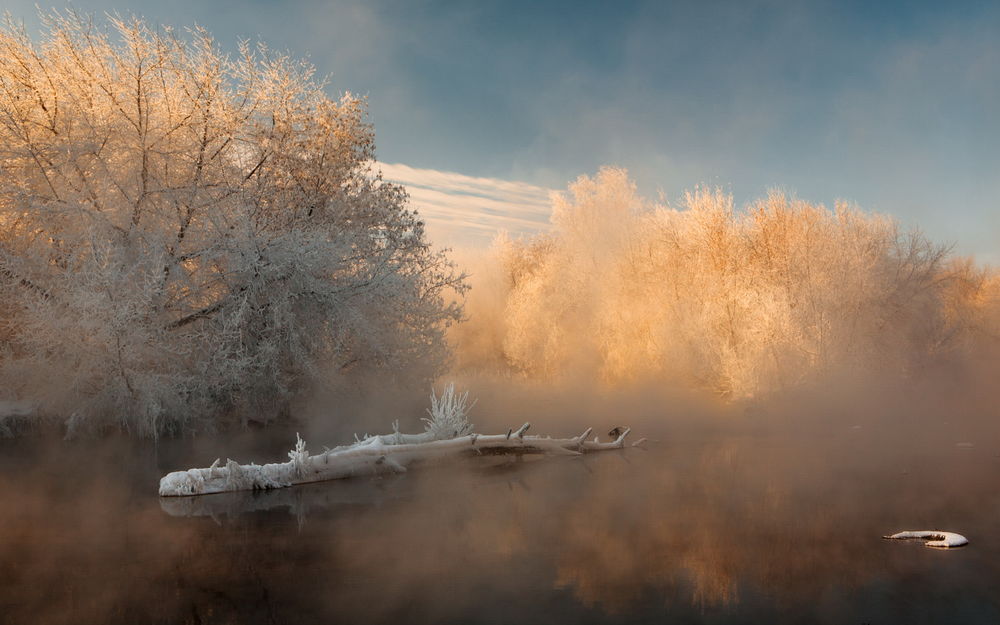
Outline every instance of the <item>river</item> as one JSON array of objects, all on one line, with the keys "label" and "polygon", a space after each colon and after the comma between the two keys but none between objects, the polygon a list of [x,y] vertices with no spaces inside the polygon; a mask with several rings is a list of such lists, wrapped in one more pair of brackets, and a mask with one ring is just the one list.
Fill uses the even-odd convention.
[{"label": "river", "polygon": [[[0,441],[0,620],[6,623],[522,623],[1000,623],[1000,450],[994,428],[975,428],[938,418],[909,429],[890,419],[779,421],[750,415],[650,426],[645,446],[572,458],[474,459],[418,468],[403,475],[336,481],[274,491],[160,500],[155,487],[161,473],[227,456],[226,441],[247,460],[266,461],[283,457],[273,432],[246,433],[239,439],[184,439],[145,443],[112,438],[95,441],[53,441],[39,437]],[[882,535],[905,529],[942,529],[966,534],[972,544],[960,549],[934,551],[917,542],[881,540]]]}]

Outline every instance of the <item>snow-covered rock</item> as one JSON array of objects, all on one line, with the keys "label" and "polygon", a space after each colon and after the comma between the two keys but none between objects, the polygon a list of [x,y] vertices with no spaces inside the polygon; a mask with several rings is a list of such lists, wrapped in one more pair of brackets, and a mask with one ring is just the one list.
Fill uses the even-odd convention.
[{"label": "snow-covered rock", "polygon": [[934,548],[949,548],[966,546],[970,542],[963,536],[956,533],[937,530],[927,530],[911,531],[903,531],[882,537],[886,539],[929,539],[923,545]]}]

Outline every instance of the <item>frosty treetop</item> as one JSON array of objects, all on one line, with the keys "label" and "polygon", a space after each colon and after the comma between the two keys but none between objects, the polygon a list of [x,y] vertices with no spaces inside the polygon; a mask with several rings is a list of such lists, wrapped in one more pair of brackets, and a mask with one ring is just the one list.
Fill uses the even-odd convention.
[{"label": "frosty treetop", "polygon": [[461,312],[442,298],[446,288],[465,288],[447,259],[426,245],[422,224],[406,206],[406,193],[373,172],[373,129],[364,121],[365,103],[349,94],[333,101],[311,77],[311,67],[243,43],[235,59],[221,55],[206,32],[195,29],[188,40],[137,21],[112,19],[114,38],[83,17],[53,14],[47,17],[47,38],[37,44],[10,22],[0,32],[0,319],[0,380],[13,395],[41,398],[44,412],[73,415],[70,424],[95,423],[117,414],[125,426],[151,434],[198,417],[215,417],[228,409],[279,408],[293,392],[323,377],[418,364],[421,375],[436,374],[445,354],[441,333]]}]

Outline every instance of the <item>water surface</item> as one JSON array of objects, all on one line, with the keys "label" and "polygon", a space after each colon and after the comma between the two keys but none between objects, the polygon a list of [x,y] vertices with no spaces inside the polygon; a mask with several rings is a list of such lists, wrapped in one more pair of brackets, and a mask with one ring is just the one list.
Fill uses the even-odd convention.
[{"label": "water surface", "polygon": [[[223,441],[162,441],[157,445],[111,440],[95,442],[4,441],[0,450],[0,618],[6,623],[643,623],[647,622],[774,623],[1000,623],[1000,446],[989,432],[964,431],[940,420],[909,431],[876,420],[781,427],[749,419],[734,423],[665,426],[645,449],[529,461],[472,460],[414,470],[405,475],[324,483],[277,491],[159,500],[155,484],[161,473],[191,464],[210,464]],[[947,551],[927,549],[917,543],[880,540],[880,536],[902,529],[933,529],[958,531],[971,539],[970,547]],[[243,444],[241,460],[279,460],[270,433],[258,450]]]}]

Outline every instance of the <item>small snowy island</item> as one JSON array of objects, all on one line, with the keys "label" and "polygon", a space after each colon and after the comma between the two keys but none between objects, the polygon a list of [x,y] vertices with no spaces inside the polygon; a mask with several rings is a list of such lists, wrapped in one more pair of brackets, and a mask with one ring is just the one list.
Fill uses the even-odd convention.
[{"label": "small snowy island", "polygon": [[943,549],[966,546],[969,542],[965,537],[960,534],[937,530],[926,530],[914,531],[910,530],[908,531],[903,531],[890,535],[883,536],[884,539],[924,539],[928,541],[923,544],[927,547]]}]

